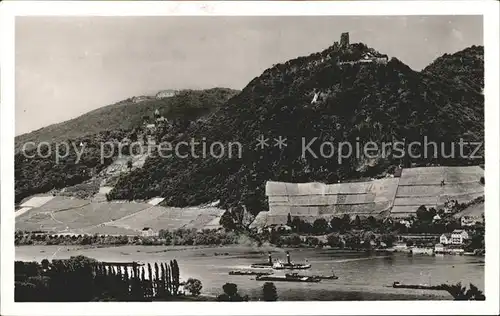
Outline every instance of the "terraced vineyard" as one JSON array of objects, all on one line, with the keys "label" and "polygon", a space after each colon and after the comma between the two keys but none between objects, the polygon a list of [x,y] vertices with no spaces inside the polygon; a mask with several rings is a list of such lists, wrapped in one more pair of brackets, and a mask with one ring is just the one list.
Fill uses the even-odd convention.
[{"label": "terraced vineyard", "polygon": [[[168,208],[144,203],[122,202],[99,202],[59,196],[51,197],[34,197],[23,204],[22,213],[16,216],[16,230],[35,231],[41,230],[55,232],[63,232],[79,234],[140,235],[143,228],[148,227],[157,232],[161,229],[177,229],[181,228],[194,229],[204,229],[207,224],[211,228],[217,228],[220,217],[224,211],[215,207],[199,208]],[[28,205],[35,205],[38,207],[28,207]]]},{"label": "terraced vineyard", "polygon": [[484,170],[477,166],[468,166],[466,167],[428,167],[405,169],[402,172],[398,187],[394,206],[391,211],[391,216],[396,217],[405,217],[415,213],[416,209],[421,205],[428,207],[441,208],[449,200],[456,200],[460,203],[466,203],[484,195],[484,187],[479,180],[484,176]]},{"label": "terraced vineyard", "polygon": [[[460,203],[466,203],[484,195],[484,186],[479,181],[484,175],[484,170],[476,166],[465,167],[429,167],[404,169],[400,178],[389,178],[367,182],[343,183],[327,185],[320,183],[290,183],[268,182],[266,186],[266,193],[269,203],[269,212],[259,212],[251,227],[262,227],[274,224],[286,224],[288,215],[313,223],[315,219],[322,217],[328,219],[334,217],[341,217],[346,214],[352,217],[357,215],[364,216],[384,217],[388,215],[392,217],[406,217],[415,213],[419,206],[423,205],[436,208],[443,207],[448,200],[456,200]],[[444,179],[444,185],[440,184]]]},{"label": "terraced vineyard", "polygon": [[328,219],[335,216],[341,217],[345,214],[352,216],[360,215],[365,216],[380,216],[391,207],[397,191],[398,178],[388,178],[367,182],[343,183],[327,185],[319,183],[290,183],[270,182],[266,183],[266,194],[269,200],[269,212],[259,212],[251,227],[261,227],[274,224],[286,224],[289,213],[292,217],[298,217],[303,220],[311,223],[318,218],[324,218]]},{"label": "terraced vineyard", "polygon": [[[294,183],[268,182],[266,186],[266,194],[269,200],[269,211],[259,213],[250,227],[286,224],[289,214],[311,223],[320,218],[342,217],[346,214],[350,216],[405,217],[415,213],[419,206],[424,205],[437,208],[442,207],[446,201],[452,199],[462,203],[466,203],[484,195],[484,188],[479,179],[484,176],[484,170],[478,167],[429,167],[423,168],[404,169],[400,178],[388,178],[366,182],[342,183],[328,185],[319,183]],[[122,202],[100,202],[60,196],[36,196],[23,203],[16,213],[16,229],[32,231],[37,230],[47,230],[59,232],[139,235],[145,226],[155,231],[162,229],[172,230],[181,228],[201,230],[219,228],[219,222],[224,210],[212,206],[179,208],[154,205],[162,199],[153,199],[146,203]],[[445,184],[440,184],[444,178]]]}]

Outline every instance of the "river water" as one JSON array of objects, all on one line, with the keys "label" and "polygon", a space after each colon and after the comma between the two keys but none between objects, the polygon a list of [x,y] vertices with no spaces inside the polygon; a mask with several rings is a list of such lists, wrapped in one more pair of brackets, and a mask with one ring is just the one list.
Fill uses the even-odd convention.
[{"label": "river water", "polygon": [[[484,290],[484,258],[464,256],[437,256],[396,254],[344,252],[328,249],[289,249],[293,263],[302,263],[307,260],[311,265],[311,269],[299,272],[306,275],[317,274],[329,275],[333,272],[340,278],[336,280],[323,280],[319,283],[275,282],[281,300],[363,300],[396,299],[451,299],[448,293],[440,291],[432,291],[397,289],[390,287],[394,281],[415,284],[428,284],[455,283],[460,282],[464,285],[471,283]],[[240,292],[257,299],[260,295],[263,282],[254,280],[255,276],[229,276],[228,272],[235,269],[249,269],[250,263],[267,262],[267,251],[271,251],[274,259],[286,260],[285,249],[275,248],[260,248],[239,246],[231,247],[198,248],[194,247],[132,246],[97,248],[85,248],[78,246],[16,246],[16,260],[33,261],[68,258],[77,255],[83,255],[103,261],[135,261],[152,263],[177,259],[181,272],[181,279],[194,278],[201,279],[203,286],[202,293],[209,295],[219,295],[222,291],[222,285],[228,282],[236,283]],[[279,271],[274,274],[283,274]]]}]

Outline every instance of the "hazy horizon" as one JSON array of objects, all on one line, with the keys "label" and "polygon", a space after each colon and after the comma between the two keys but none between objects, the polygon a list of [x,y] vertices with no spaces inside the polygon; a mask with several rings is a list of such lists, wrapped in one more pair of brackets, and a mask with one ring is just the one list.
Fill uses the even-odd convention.
[{"label": "hazy horizon", "polygon": [[202,89],[216,87],[241,89],[255,77],[274,64],[324,50],[340,38],[342,32],[349,32],[351,42],[362,42],[391,57],[396,57],[415,70],[420,70],[445,53],[451,54],[473,45],[483,45],[483,25],[481,16],[368,16],[362,17],[305,16],[301,17],[37,17],[16,17],[16,130],[16,136],[53,124],[65,121],[99,108],[133,96],[152,94],[163,89]]}]

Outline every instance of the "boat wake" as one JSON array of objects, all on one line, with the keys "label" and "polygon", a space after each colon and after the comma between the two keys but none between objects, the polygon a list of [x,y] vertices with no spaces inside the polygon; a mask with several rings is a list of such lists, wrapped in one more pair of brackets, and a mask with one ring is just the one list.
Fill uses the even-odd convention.
[{"label": "boat wake", "polygon": [[317,261],[315,260],[310,262],[315,263],[339,263],[352,262],[359,261],[372,260],[374,259],[387,258],[391,256],[372,256],[374,257],[358,258],[346,259],[334,260],[330,260]]}]

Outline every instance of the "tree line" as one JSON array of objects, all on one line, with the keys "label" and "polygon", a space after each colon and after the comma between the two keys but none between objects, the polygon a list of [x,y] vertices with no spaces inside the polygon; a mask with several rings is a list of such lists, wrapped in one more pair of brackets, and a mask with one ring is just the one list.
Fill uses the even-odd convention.
[{"label": "tree line", "polygon": [[144,265],[133,263],[127,268],[124,264],[100,262],[96,260],[82,256],[78,256],[67,259],[49,261],[45,258],[41,263],[15,261],[15,302],[77,302],[100,301],[141,301],[164,300],[174,300],[182,294],[179,290],[180,284],[180,271],[176,259],[170,261]]},{"label": "tree line", "polygon": [[[297,216],[292,217],[289,213],[286,225],[290,228],[292,232],[303,234],[318,235],[335,232],[340,233],[344,233],[355,230],[372,231],[378,233],[423,233],[438,234],[451,232],[461,227],[460,220],[452,216],[454,212],[447,214],[440,212],[441,216],[438,220],[433,217],[438,213],[432,208],[428,210],[425,206],[420,206],[417,211],[415,216],[411,215],[406,220],[398,219],[393,219],[389,217],[383,218],[377,218],[373,216],[363,217],[356,215],[353,219],[350,215],[345,214],[341,217],[334,216],[330,219],[324,218],[317,218],[312,223]],[[284,231],[284,227],[276,226],[276,230]]]},{"label": "tree line", "polygon": [[111,235],[85,234],[74,235],[60,234],[50,234],[43,232],[33,232],[15,231],[15,246],[26,245],[127,245],[221,245],[238,244],[239,233],[230,231],[218,230],[206,230],[198,231],[195,229],[179,229],[171,231],[163,229],[159,231],[157,236],[133,236],[119,235],[115,236]]}]

